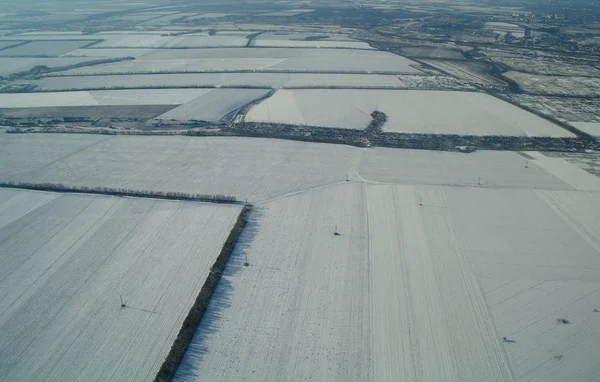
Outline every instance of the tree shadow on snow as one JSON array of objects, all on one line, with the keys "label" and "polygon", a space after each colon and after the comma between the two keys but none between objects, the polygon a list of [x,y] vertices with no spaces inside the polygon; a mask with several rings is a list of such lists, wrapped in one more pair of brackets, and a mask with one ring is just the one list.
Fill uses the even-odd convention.
[{"label": "tree shadow on snow", "polygon": [[246,255],[259,231],[259,223],[262,213],[256,206],[249,217],[245,228],[236,244],[213,295],[180,365],[172,381],[198,381],[198,376],[197,372],[202,366],[203,357],[210,352],[206,343],[208,338],[218,335],[221,330],[220,321],[230,312],[226,311],[232,307],[231,300],[234,290],[232,279],[240,277],[245,268]]}]

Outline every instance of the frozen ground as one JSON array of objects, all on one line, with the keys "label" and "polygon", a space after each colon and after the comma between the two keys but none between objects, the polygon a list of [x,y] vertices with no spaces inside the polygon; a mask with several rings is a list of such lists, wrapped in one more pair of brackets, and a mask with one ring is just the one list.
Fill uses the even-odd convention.
[{"label": "frozen ground", "polygon": [[342,35],[333,35],[314,33],[316,34],[306,33],[296,33],[268,32],[260,35],[252,41],[251,46],[262,47],[298,47],[321,48],[340,48],[363,49],[372,49],[368,43],[354,40]]},{"label": "frozen ground", "polygon": [[0,76],[9,76],[16,73],[25,72],[30,70],[36,66],[44,65],[50,68],[54,68],[68,66],[101,59],[98,57],[52,57],[46,58],[18,57],[0,57]]},{"label": "frozen ground", "polygon": [[376,90],[347,90],[298,89],[294,90],[279,90],[271,97],[251,108],[244,121],[251,122],[264,122],[355,129],[364,129],[371,121],[371,113],[376,110],[386,113],[387,121],[383,126],[383,131],[406,133],[475,135],[532,136],[569,137],[573,134],[535,115],[486,94],[475,92]]},{"label": "frozen ground", "polygon": [[33,41],[16,47],[3,50],[0,52],[0,56],[46,56],[51,57],[64,55],[81,47],[97,41],[92,38],[91,40],[44,41]]},{"label": "frozen ground", "polygon": [[[0,161],[3,165],[4,174],[0,173],[0,180],[29,181],[38,183],[61,183],[71,185],[99,186],[230,195],[242,200],[256,201],[276,197],[306,189],[344,181],[349,169],[357,164],[362,154],[361,150],[349,146],[308,143],[267,139],[239,138],[173,137],[105,136],[53,135],[28,135],[0,134]],[[55,141],[57,146],[49,146]]]},{"label": "frozen ground", "polygon": [[[276,88],[291,87],[319,87],[330,86],[366,88],[375,87],[408,87],[405,82],[392,75],[342,74],[297,73],[188,73],[186,74],[157,74],[135,75],[76,76],[68,77],[46,77],[26,82],[37,86],[38,90],[63,90],[98,89],[115,87],[122,88],[164,87],[222,86],[259,86]],[[423,76],[413,76],[415,81],[422,79],[426,81],[429,77]]]},{"label": "frozen ground", "polygon": [[[248,379],[260,381],[303,380],[308,379],[328,381],[362,381],[370,379],[369,361],[371,357],[369,314],[368,241],[365,235],[364,189],[357,184],[323,189],[278,200],[256,210],[255,217],[242,241],[243,252],[233,256],[209,306],[207,318],[202,321],[200,335],[196,336],[176,377],[176,381],[217,380],[226,381]],[[248,256],[250,267],[243,267],[244,255]],[[343,236],[333,236],[336,225]]]},{"label": "frozen ground", "polygon": [[[522,188],[564,190],[573,190],[574,188],[558,177],[550,173],[543,167],[530,155],[523,156],[513,152],[485,151],[478,151],[467,155],[459,153],[421,150],[402,150],[383,148],[373,148],[368,150],[358,169],[358,176],[368,181],[383,183],[463,186],[493,188]],[[556,163],[568,165],[566,161],[559,158]],[[540,161],[546,158],[540,155]]]},{"label": "frozen ground", "polygon": [[[561,157],[534,152],[476,152],[472,154],[354,147],[251,138],[117,137],[39,134],[23,135],[1,134],[0,162],[5,164],[0,180],[64,183],[74,185],[227,194],[256,203],[250,223],[225,272],[176,380],[396,380],[490,381],[529,380],[594,380],[600,373],[600,362],[594,356],[600,348],[600,313],[594,312],[600,291],[600,180]],[[188,243],[186,232],[198,232],[193,219],[207,219],[206,211],[179,221],[186,203],[148,201],[53,194],[0,191],[0,235],[10,228],[12,233],[0,246],[42,247],[34,256],[60,256],[65,234],[71,237],[90,227],[100,237],[125,235],[123,251],[157,250]],[[118,362],[116,351],[86,368],[88,354],[108,350],[116,340],[63,335],[57,352],[31,346],[23,359],[6,352],[0,362],[17,362],[13,376],[35,379],[42,372],[70,380],[98,370],[133,373],[140,360]],[[128,284],[117,279],[140,280],[139,269],[129,275],[120,264],[109,261],[82,287],[64,311],[70,313],[82,301],[90,301],[80,318],[100,311],[121,294],[114,289]],[[71,269],[58,266],[87,268],[88,262],[69,263],[64,256],[39,282],[55,283],[66,290],[78,282]],[[30,314],[32,333],[2,329],[0,348],[26,346],[15,339],[36,335],[38,343],[49,343],[37,330],[42,315]],[[111,200],[124,205],[99,225],[90,211],[104,211]],[[152,294],[135,286],[141,309],[153,311]],[[94,254],[102,245],[87,241],[70,251]],[[28,221],[27,227],[46,223],[46,230],[25,229],[13,222]],[[63,370],[56,359],[74,359],[81,367],[69,365]],[[110,319],[87,325],[104,333]],[[149,326],[156,315],[132,309],[131,314],[147,314]],[[28,273],[46,264],[31,260]],[[101,289],[99,304],[87,294]],[[65,209],[64,214],[51,220],[53,211]],[[152,361],[144,361],[143,370],[152,370]],[[145,260],[140,267],[161,266]],[[80,345],[93,350],[75,354]],[[31,279],[13,276],[15,284]],[[42,303],[62,301],[53,295]],[[46,287],[35,293],[50,293],[54,289]],[[160,346],[135,343],[159,351]],[[559,318],[569,319],[570,324],[557,324]],[[12,267],[1,266],[0,275]],[[33,309],[27,304],[13,309]],[[139,333],[131,329],[123,337]],[[121,314],[118,305],[111,314]],[[44,244],[56,231],[59,235]]]},{"label": "frozen ground", "polygon": [[600,122],[570,122],[572,125],[580,130],[585,132],[593,136],[600,137]]},{"label": "frozen ground", "polygon": [[111,105],[151,105],[182,104],[192,100],[197,97],[212,91],[214,89],[159,89],[150,91],[146,90],[118,90],[96,91],[57,92],[0,94],[0,104],[4,108],[32,108],[41,107]]},{"label": "frozen ground", "polygon": [[97,44],[93,48],[180,48],[184,47],[188,48],[193,47],[244,47],[249,39],[242,36],[220,35],[211,36],[205,35],[199,35],[169,36],[144,34],[136,35],[129,34],[125,35],[100,35],[107,40]]},{"label": "frozen ground", "polygon": [[[250,226],[230,262],[175,379],[179,381],[240,380],[250,375],[255,380],[377,380],[411,381],[420,380],[461,381],[594,380],[600,372],[600,363],[594,355],[600,347],[600,313],[594,313],[600,292],[600,278],[596,269],[600,266],[600,193],[594,192],[488,188],[482,187],[373,184],[359,181],[316,189],[258,204]],[[569,324],[556,323],[559,318],[569,319]],[[241,265],[247,258],[250,267]]]},{"label": "frozen ground", "polygon": [[[413,67],[416,63],[403,57],[387,52],[371,50],[343,49],[278,48],[209,48],[205,49],[159,49],[149,53],[143,53],[134,61],[125,61],[118,63],[99,65],[93,67],[72,69],[63,73],[72,75],[95,74],[176,72],[187,72],[247,70],[265,70],[281,72],[313,72],[317,71],[338,72],[380,72],[404,74],[417,74],[422,73]],[[127,49],[108,49],[116,57],[128,57]],[[87,49],[102,51],[105,49]]]},{"label": "frozen ground", "polygon": [[[181,326],[240,211],[240,206],[233,206],[82,195],[69,195],[0,189],[0,350],[0,368],[6,380],[62,380],[79,381],[102,380],[152,380],[167,355]],[[121,307],[120,295],[127,307]]]},{"label": "frozen ground", "polygon": [[228,115],[239,110],[248,104],[267,95],[270,90],[264,89],[210,89],[206,93],[191,100],[155,118],[161,120],[194,121],[202,121],[215,122],[224,121]]}]

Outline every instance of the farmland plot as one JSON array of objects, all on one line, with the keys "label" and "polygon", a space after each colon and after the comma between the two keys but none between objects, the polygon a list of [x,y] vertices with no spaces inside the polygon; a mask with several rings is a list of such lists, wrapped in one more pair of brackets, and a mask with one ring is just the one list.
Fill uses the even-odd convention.
[{"label": "farmland plot", "polygon": [[31,93],[0,94],[0,104],[4,108],[31,108],[40,107],[110,105],[149,105],[182,104],[211,91],[211,89],[162,89],[158,90],[113,90],[88,92],[84,91],[70,92],[55,92]]},{"label": "farmland plot", "polygon": [[[27,81],[41,90],[62,90],[99,89],[115,87],[122,88],[215,86],[256,86],[277,88],[288,87],[322,87],[326,86],[368,88],[373,87],[401,87],[405,86],[403,81],[392,75],[338,74],[299,73],[190,73],[186,74],[159,74],[87,76],[55,77],[46,77],[35,80]],[[421,78],[429,78],[422,76],[413,76]]]},{"label": "farmland plot", "polygon": [[29,71],[36,66],[43,65],[52,68],[62,67],[84,63],[86,62],[98,60],[100,57],[68,57],[46,58],[31,58],[27,57],[23,58],[9,57],[0,57],[0,76],[8,76],[16,73]]},{"label": "farmland plot", "polygon": [[[364,188],[358,184],[345,184],[317,190],[277,200],[255,209],[256,221],[251,222],[248,231],[257,231],[241,237],[241,246],[247,249],[241,253],[234,253],[211,301],[205,316],[176,376],[176,381],[215,380],[241,380],[248,376],[255,380],[271,381],[292,380],[363,381],[369,379],[369,361],[371,357],[368,292],[368,240],[365,234]],[[250,267],[242,267],[247,254]],[[333,236],[336,227],[343,235]]]},{"label": "farmland plot", "polygon": [[[485,151],[474,152],[468,155],[448,152],[419,150],[402,150],[383,148],[372,148],[367,151],[358,169],[356,179],[386,183],[436,185],[467,186],[491,188],[526,188],[560,190],[573,190],[574,188],[562,179],[546,171],[530,154],[525,157],[513,152]],[[557,162],[562,161],[566,163],[563,159],[557,158]]]},{"label": "farmland plot", "polygon": [[206,35],[200,36],[169,36],[141,34],[139,35],[110,35],[107,40],[94,46],[94,48],[164,48],[168,47],[172,48],[193,47],[242,47],[246,45],[247,39],[242,36],[219,35],[211,36]]},{"label": "farmland plot", "polygon": [[[43,134],[27,135],[0,134],[2,145],[1,157],[10,159],[14,166],[6,166],[8,173],[0,176],[2,182],[7,180],[41,183],[62,183],[67,185],[94,186],[210,194],[222,194],[234,196],[239,200],[259,201],[337,182],[344,182],[349,168],[359,161],[361,150],[343,145],[318,144],[270,139],[202,137],[148,137],[136,136],[94,137],[97,144],[77,150],[69,149],[69,142],[82,140],[79,135],[47,135]],[[42,145],[44,137],[51,137],[49,142],[60,141],[59,148],[48,147],[38,153],[38,146],[27,144],[32,141]]]},{"label": "farmland plot", "polygon": [[436,91],[355,90],[342,90],[300,89],[298,90],[280,90],[268,99],[253,107],[246,116],[247,122],[265,122],[356,129],[362,129],[368,126],[372,119],[371,113],[377,110],[386,114],[387,120],[383,127],[384,131],[404,133],[476,135],[531,136],[571,137],[573,134],[535,115],[483,93]]},{"label": "farmland plot", "polygon": [[365,49],[372,49],[368,43],[354,40],[343,35],[333,35],[335,36],[317,34],[303,33],[294,33],[268,32],[260,35],[252,41],[251,46],[262,47],[296,47],[319,48],[342,48]]},{"label": "farmland plot", "polygon": [[242,108],[246,105],[268,94],[270,90],[262,89],[210,89],[208,92],[189,101],[157,117],[157,119],[162,120],[192,121],[225,122],[228,116]]},{"label": "farmland plot", "polygon": [[600,137],[600,122],[570,122],[570,124],[582,131],[583,131],[591,135],[598,137]]},{"label": "farmland plot", "polygon": [[23,45],[20,45],[16,47],[3,50],[0,53],[1,56],[31,56],[33,57],[46,56],[50,57],[55,56],[60,56],[66,54],[86,45],[91,44],[97,40],[65,40],[63,41],[33,41]]},{"label": "farmland plot", "polygon": [[144,104],[146,105],[109,105],[75,106],[44,107],[12,108],[0,108],[0,118],[19,119],[32,121],[36,119],[49,120],[55,119],[62,120],[73,118],[92,120],[111,119],[123,121],[127,120],[134,121],[146,121],[165,113],[179,105],[168,105]]},{"label": "farmland plot", "polygon": [[[510,369],[475,279],[464,272],[464,265],[448,213],[443,210],[419,206],[418,196],[425,193],[431,203],[443,200],[439,189],[353,183],[322,188],[262,204],[257,211],[256,221],[230,262],[207,312],[208,319],[202,321],[175,380],[239,380],[250,374],[258,380],[382,380],[511,381]],[[250,266],[242,267],[247,256]]]},{"label": "farmland plot", "polygon": [[6,134],[0,128],[0,161],[3,165],[0,168],[0,177],[6,180],[12,176],[19,174],[24,175],[31,171],[37,170],[101,142],[108,138],[97,135],[74,135],[65,139],[66,137],[59,135],[28,135]]},{"label": "farmland plot", "polygon": [[[152,380],[166,356],[181,326],[240,211],[241,206],[232,206],[97,196],[52,194],[43,201],[36,192],[2,190],[0,194],[0,209],[11,209],[23,203],[23,194],[38,206],[20,216],[16,215],[0,229],[0,286],[0,368],[7,380]],[[121,308],[120,295],[127,306]]]},{"label": "farmland plot", "polygon": [[260,48],[255,48],[162,49],[145,54],[134,61],[130,61],[103,65],[98,65],[93,68],[79,68],[64,73],[73,75],[92,74],[101,74],[191,71],[200,72],[204,71],[265,70],[280,72],[330,72],[334,73],[357,72],[392,74],[420,74],[421,72],[413,67],[416,63],[403,57],[386,52],[371,50],[343,49],[275,48]]},{"label": "farmland plot", "polygon": [[[24,41],[12,40],[0,40],[0,50],[5,49],[8,47],[10,47],[18,44],[22,44],[23,42]],[[1,51],[0,54],[2,53]]]},{"label": "farmland plot", "polygon": [[463,241],[469,267],[479,280],[499,335],[514,341],[503,344],[517,380],[572,381],[594,380],[600,372],[600,363],[594,355],[600,348],[600,316],[594,312],[600,293],[600,280],[598,276],[600,245],[600,193],[594,192],[512,190],[506,191],[474,189],[447,189],[446,193],[449,207],[456,223],[456,229]]}]

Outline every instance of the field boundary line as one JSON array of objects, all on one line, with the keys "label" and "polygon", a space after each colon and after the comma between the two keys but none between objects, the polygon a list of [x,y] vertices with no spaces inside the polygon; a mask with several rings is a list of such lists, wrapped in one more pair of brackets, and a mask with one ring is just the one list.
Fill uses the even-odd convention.
[{"label": "field boundary line", "polygon": [[50,192],[101,195],[120,197],[131,197],[153,199],[170,200],[200,202],[220,204],[249,205],[238,201],[234,196],[201,194],[193,194],[180,192],[162,191],[136,190],[121,188],[73,186],[67,186],[62,184],[44,183],[12,182],[0,182],[0,188],[6,188],[28,190]]}]

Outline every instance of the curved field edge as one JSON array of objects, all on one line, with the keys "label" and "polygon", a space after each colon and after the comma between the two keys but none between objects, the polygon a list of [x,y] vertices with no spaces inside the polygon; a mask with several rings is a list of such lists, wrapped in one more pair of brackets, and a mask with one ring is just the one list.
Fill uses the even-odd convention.
[{"label": "curved field edge", "polygon": [[218,283],[237,242],[245,227],[253,207],[252,205],[245,205],[239,215],[236,222],[223,246],[221,251],[215,262],[211,268],[208,276],[195,302],[184,321],[175,341],[169,353],[153,381],[157,382],[166,382],[172,380],[196,331],[205,312]]}]

